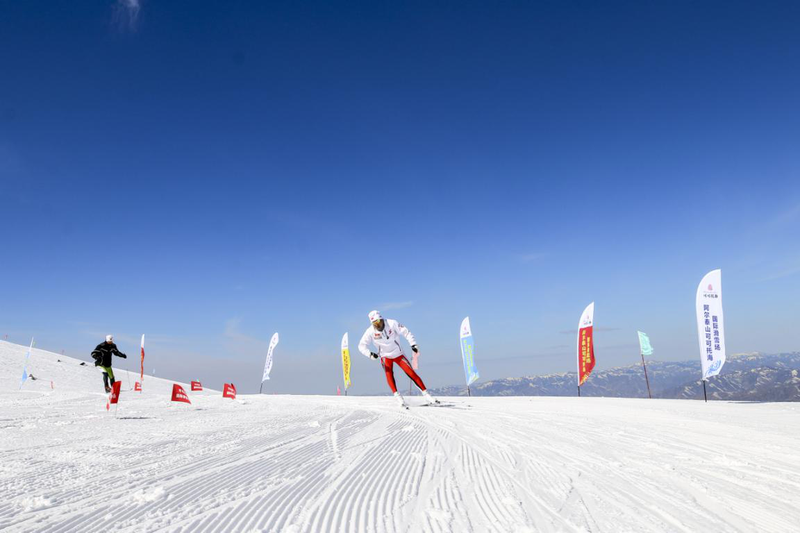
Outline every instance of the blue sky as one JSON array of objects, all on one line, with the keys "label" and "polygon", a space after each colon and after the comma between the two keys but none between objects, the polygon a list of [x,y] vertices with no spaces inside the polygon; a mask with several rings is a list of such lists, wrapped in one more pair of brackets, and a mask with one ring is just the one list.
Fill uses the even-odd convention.
[{"label": "blue sky", "polygon": [[[135,11],[113,1],[0,2],[0,334],[22,344],[35,334],[40,347],[84,358],[107,332],[114,333],[123,351],[136,354],[139,334],[148,333],[148,372],[170,378],[236,382],[240,391],[257,390],[269,337],[281,332],[269,392],[330,393],[341,382],[338,341],[349,330],[353,345],[368,324],[366,313],[376,307],[409,325],[423,349],[421,374],[431,387],[463,382],[457,334],[462,317],[471,316],[482,379],[574,370],[574,330],[584,306],[595,300],[598,369],[637,362],[636,329],[649,332],[657,360],[699,359],[693,309],[695,286],[708,270],[722,268],[728,352],[798,350],[800,334],[794,323],[800,289],[800,69],[800,6],[792,2],[425,2],[169,2],[142,0]],[[386,388],[376,364],[354,353],[353,393],[383,392]]]}]

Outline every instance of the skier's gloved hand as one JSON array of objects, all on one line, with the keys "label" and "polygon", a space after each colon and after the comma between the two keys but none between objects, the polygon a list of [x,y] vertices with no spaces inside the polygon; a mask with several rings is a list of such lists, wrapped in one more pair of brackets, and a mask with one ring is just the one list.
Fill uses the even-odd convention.
[{"label": "skier's gloved hand", "polygon": [[125,358],[126,358],[128,357],[124,354],[120,354],[120,357]]},{"label": "skier's gloved hand", "polygon": [[412,345],[411,348],[414,353],[418,353],[419,351],[418,347],[415,343],[415,345]]},{"label": "skier's gloved hand", "polygon": [[379,355],[377,353],[371,352],[370,355],[371,358],[376,360],[379,359]]}]

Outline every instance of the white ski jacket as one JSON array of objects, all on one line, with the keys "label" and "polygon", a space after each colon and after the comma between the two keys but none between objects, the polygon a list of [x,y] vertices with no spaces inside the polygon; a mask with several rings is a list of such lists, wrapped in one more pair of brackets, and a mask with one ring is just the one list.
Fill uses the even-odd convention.
[{"label": "white ski jacket", "polygon": [[372,351],[369,347],[370,341],[376,348],[376,353],[385,358],[394,359],[404,355],[404,354],[399,342],[399,335],[404,336],[412,347],[417,343],[412,333],[404,326],[392,319],[384,319],[385,324],[382,332],[370,325],[363,335],[358,346],[360,352],[369,358]]}]

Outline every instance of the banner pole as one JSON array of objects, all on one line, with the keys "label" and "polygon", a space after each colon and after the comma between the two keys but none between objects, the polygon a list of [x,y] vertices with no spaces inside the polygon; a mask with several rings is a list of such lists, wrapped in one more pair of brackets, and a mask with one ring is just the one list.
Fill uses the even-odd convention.
[{"label": "banner pole", "polygon": [[703,385],[704,399],[707,404],[708,399],[707,401],[706,383],[706,380],[703,380]]},{"label": "banner pole", "polygon": [[260,385],[259,394],[262,394],[263,384],[263,380]]},{"label": "banner pole", "polygon": [[579,384],[577,388],[578,390],[578,397],[581,397],[581,388]]},{"label": "banner pole", "polygon": [[409,378],[409,391],[408,395],[411,396],[413,392],[412,385],[413,387],[413,382],[410,376]]},{"label": "banner pole", "polygon": [[469,385],[467,385],[468,396],[471,397],[471,391]]},{"label": "banner pole", "polygon": [[651,391],[650,389],[649,380],[646,368],[646,365],[643,352],[641,354],[643,367],[646,380],[648,395],[649,398],[652,399]]}]

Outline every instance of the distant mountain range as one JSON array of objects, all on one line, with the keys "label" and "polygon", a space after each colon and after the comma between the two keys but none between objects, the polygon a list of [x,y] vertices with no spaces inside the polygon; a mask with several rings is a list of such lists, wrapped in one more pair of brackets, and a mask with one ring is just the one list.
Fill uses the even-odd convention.
[{"label": "distant mountain range", "polygon": [[[708,380],[707,389],[709,399],[741,401],[800,401],[800,352],[767,355],[758,353],[729,355],[721,374]],[[470,388],[473,395],[484,396],[573,396],[577,394],[576,373],[559,374],[502,379],[473,384]],[[646,361],[651,390],[654,398],[687,399],[703,399],[703,388],[700,379],[700,361],[672,362]],[[581,388],[581,395],[599,397],[647,397],[647,389],[642,364],[593,373]],[[434,394],[444,396],[464,396],[468,394],[465,387],[446,387],[432,390]]]}]

